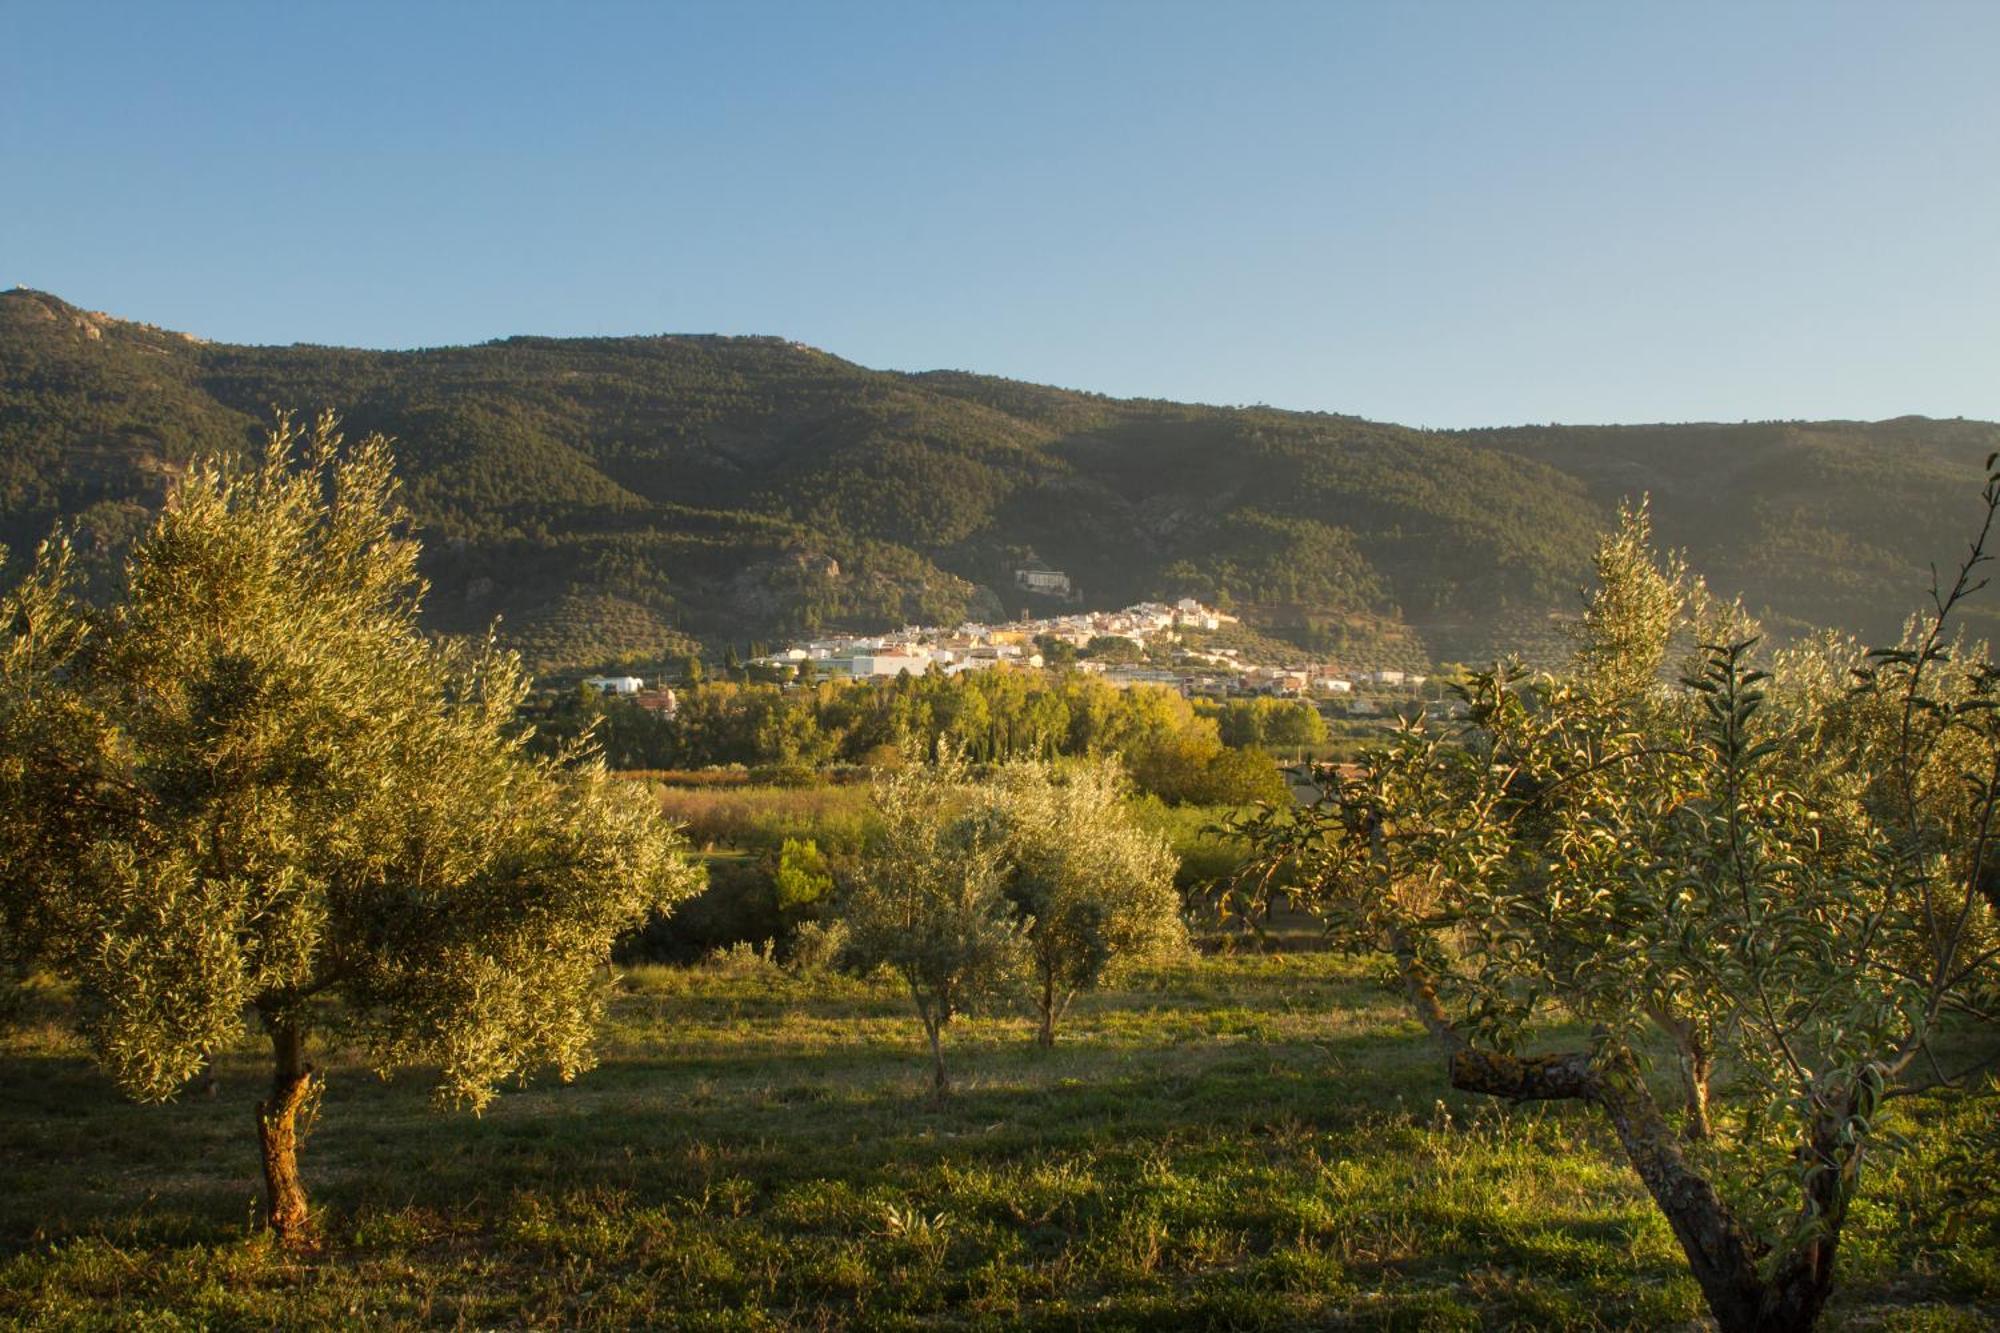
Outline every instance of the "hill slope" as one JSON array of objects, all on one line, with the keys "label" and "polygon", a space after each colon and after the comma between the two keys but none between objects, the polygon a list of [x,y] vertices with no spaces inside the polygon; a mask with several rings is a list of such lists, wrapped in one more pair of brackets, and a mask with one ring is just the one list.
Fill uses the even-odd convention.
[{"label": "hill slope", "polygon": [[1033,559],[1069,572],[1090,606],[1187,593],[1234,604],[1258,627],[1365,665],[1548,649],[1550,615],[1571,609],[1593,536],[1622,494],[1652,491],[1663,536],[1784,630],[1831,623],[1879,636],[1891,632],[1972,515],[1979,465],[2000,431],[1978,422],[1791,423],[1424,432],[1342,416],[1113,399],[955,372],[887,374],[775,337],[515,338],[479,346],[404,352],[222,345],[78,310],[45,293],[0,292],[0,540],[19,549],[70,516],[105,571],[177,471],[196,452],[244,448],[275,406],[340,409],[350,430],[393,434],[434,584],[429,614],[440,630],[477,630],[494,617],[542,670],[647,659],[704,639],[772,639],[833,624],[867,628],[1054,607],[1014,590],[1012,571]]}]

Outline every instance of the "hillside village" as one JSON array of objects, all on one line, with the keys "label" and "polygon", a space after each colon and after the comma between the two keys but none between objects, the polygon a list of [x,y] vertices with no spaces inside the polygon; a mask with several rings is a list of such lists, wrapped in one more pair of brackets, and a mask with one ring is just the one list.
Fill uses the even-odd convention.
[{"label": "hillside village", "polygon": [[[1000,668],[1043,668],[1059,653],[1077,669],[1121,688],[1142,685],[1164,687],[1189,697],[1267,696],[1328,701],[1349,715],[1366,716],[1380,711],[1377,703],[1356,691],[1416,692],[1427,683],[1427,675],[1391,669],[1352,671],[1329,663],[1301,667],[1256,663],[1237,647],[1196,646],[1185,641],[1190,633],[1211,634],[1238,623],[1238,617],[1185,597],[1171,603],[1143,602],[1114,611],[1079,612],[994,625],[968,621],[952,627],[910,626],[882,635],[832,634],[800,642],[750,660],[751,672],[787,685],[829,679],[890,678],[936,671],[949,675]],[[622,696],[651,710],[672,713],[675,696],[663,686],[649,690],[637,676],[593,676],[583,683],[601,692]],[[1107,640],[1128,642],[1133,650],[1106,661]]]},{"label": "hillside village", "polygon": [[1426,676],[1394,670],[1348,673],[1329,664],[1296,669],[1247,661],[1239,648],[1197,648],[1182,643],[1186,631],[1215,632],[1238,622],[1237,617],[1185,597],[1171,603],[1143,602],[1114,611],[1081,612],[996,625],[968,622],[949,629],[913,626],[885,636],[833,636],[810,640],[758,659],[763,666],[792,669],[798,676],[894,676],[906,671],[916,674],[935,668],[949,674],[1007,666],[1042,667],[1057,644],[1077,650],[1101,649],[1105,640],[1125,640],[1138,652],[1139,662],[1107,662],[1086,656],[1074,665],[1119,686],[1146,684],[1170,687],[1186,695],[1350,696],[1358,683],[1407,688],[1420,687]]}]

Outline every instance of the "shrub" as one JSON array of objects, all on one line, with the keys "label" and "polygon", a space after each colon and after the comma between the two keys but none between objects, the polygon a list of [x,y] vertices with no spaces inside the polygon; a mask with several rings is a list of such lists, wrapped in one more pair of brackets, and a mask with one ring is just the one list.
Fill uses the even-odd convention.
[{"label": "shrub", "polygon": [[774,881],[776,904],[779,911],[794,919],[817,908],[830,895],[833,888],[833,877],[827,860],[813,839],[786,838],[781,846]]},{"label": "shrub", "polygon": [[786,943],[783,960],[786,969],[798,976],[815,976],[835,967],[847,946],[849,936],[846,925],[839,921],[825,922],[810,919],[796,927]]},{"label": "shrub", "polygon": [[1141,827],[1125,801],[1127,780],[1114,763],[1097,760],[1057,766],[1044,762],[1016,762],[1002,766],[983,790],[980,818],[1002,853],[1006,887],[1024,935],[1040,1046],[1052,1046],[1057,1024],[1079,991],[1095,988],[1112,966],[1167,956],[1186,947],[1186,935],[1173,882],[1175,860],[1164,838]]},{"label": "shrub", "polygon": [[943,758],[938,763],[894,772],[875,784],[875,802],[883,824],[882,838],[863,856],[857,881],[842,903],[842,919],[849,933],[844,963],[859,972],[887,966],[906,982],[932,1052],[934,1094],[942,1099],[949,1088],[941,1038],[957,1014],[989,1005],[1017,988],[1025,952],[1006,891],[999,849],[967,811],[971,796],[963,764]]},{"label": "shrub", "polygon": [[768,974],[776,970],[775,955],[776,949],[775,940],[765,940],[760,944],[745,940],[712,950],[703,960],[703,965],[711,971],[727,975],[743,976]]}]

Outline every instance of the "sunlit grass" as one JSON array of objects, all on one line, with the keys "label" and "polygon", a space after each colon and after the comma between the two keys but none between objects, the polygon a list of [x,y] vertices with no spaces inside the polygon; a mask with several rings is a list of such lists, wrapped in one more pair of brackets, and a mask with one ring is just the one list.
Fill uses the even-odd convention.
[{"label": "sunlit grass", "polygon": [[[569,1087],[544,1082],[504,1096],[480,1120],[437,1114],[418,1075],[382,1082],[339,1058],[304,1162],[328,1244],[306,1261],[278,1254],[258,1235],[251,1109],[263,1080],[252,1044],[222,1060],[220,1094],[152,1109],[123,1104],[45,1009],[31,1009],[0,1050],[0,1319],[16,1325],[99,1328],[334,1325],[1171,1328],[1192,1327],[1699,1328],[1701,1304],[1668,1231],[1592,1116],[1579,1108],[1511,1109],[1445,1092],[1437,1060],[1390,998],[1350,963],[1327,955],[1217,957],[1139,976],[1080,1004],[1055,1052],[1037,1053],[1025,1018],[968,1020],[949,1039],[959,1094],[942,1109],[930,1105],[918,1031],[894,986],[834,977],[797,979],[773,969],[635,969],[623,978],[597,1069]],[[1851,1236],[1833,1326],[1985,1328],[2000,1305],[2000,1214],[1945,1142],[1881,1166]]]}]

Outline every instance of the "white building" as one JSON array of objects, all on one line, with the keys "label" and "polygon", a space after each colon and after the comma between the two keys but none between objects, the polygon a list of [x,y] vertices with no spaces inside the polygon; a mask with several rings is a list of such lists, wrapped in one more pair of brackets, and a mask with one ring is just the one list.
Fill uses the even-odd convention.
[{"label": "white building", "polygon": [[929,665],[929,656],[906,652],[878,651],[873,653],[858,654],[852,658],[851,673],[857,677],[866,676],[894,677],[906,671],[913,675],[922,675]]},{"label": "white building", "polygon": [[1217,631],[1226,623],[1234,623],[1236,618],[1208,608],[1192,597],[1183,597],[1173,605],[1175,620],[1180,626],[1208,631]]},{"label": "white building", "polygon": [[611,694],[621,696],[636,696],[644,686],[641,678],[630,676],[597,676],[587,678],[581,683],[601,694]]},{"label": "white building", "polygon": [[1015,579],[1017,586],[1027,591],[1056,596],[1068,596],[1073,588],[1069,576],[1061,571],[1047,568],[1022,568],[1015,571]]}]

